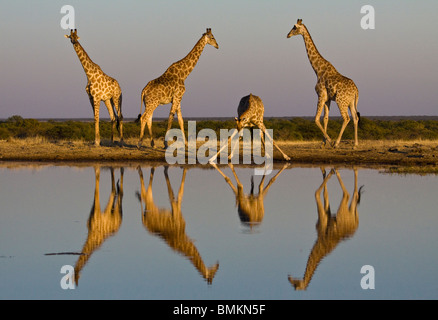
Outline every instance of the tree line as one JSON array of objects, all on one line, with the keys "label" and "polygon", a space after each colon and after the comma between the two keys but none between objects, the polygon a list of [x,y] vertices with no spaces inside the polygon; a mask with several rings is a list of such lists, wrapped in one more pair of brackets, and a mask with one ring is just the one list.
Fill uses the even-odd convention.
[{"label": "tree line", "polygon": [[[61,121],[52,120],[44,121],[33,119],[25,119],[17,114],[5,120],[0,122],[0,140],[6,140],[10,138],[19,138],[42,137],[48,140],[75,140],[94,141],[94,122],[73,120]],[[438,139],[438,120],[372,120],[362,116],[359,127],[359,140],[433,140]],[[313,141],[322,139],[321,133],[312,119],[298,118],[287,119],[279,118],[265,118],[265,126],[269,129],[273,129],[274,139],[288,141]],[[208,128],[214,130],[219,137],[220,129],[230,129],[235,128],[234,118],[229,120],[197,120],[196,125],[197,131]],[[124,121],[124,138],[139,138],[140,124],[134,121]],[[153,122],[153,131],[156,138],[164,137],[166,132],[167,120]],[[328,126],[328,134],[332,137],[336,137],[342,125],[342,119],[330,119]],[[103,139],[110,139],[111,133],[111,122],[103,120],[100,124],[100,134]],[[353,127],[351,123],[346,128],[343,139],[353,139]],[[176,120],[173,127],[179,128]],[[187,122],[184,123],[187,131]]]}]

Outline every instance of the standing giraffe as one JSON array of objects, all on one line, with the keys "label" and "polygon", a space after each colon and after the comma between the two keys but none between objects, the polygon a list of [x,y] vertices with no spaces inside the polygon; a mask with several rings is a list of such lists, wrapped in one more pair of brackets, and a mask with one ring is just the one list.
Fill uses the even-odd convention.
[{"label": "standing giraffe", "polygon": [[[315,193],[315,198],[317,206],[318,220],[316,225],[317,233],[317,238],[309,255],[304,276],[302,279],[297,279],[290,276],[288,278],[289,282],[294,286],[295,290],[305,290],[308,286],[320,262],[336,248],[339,243],[352,237],[358,228],[359,220],[357,209],[361,199],[362,185],[358,190],[357,185],[358,172],[354,167],[354,191],[349,205],[350,196],[342,180],[340,175],[336,169],[332,169],[328,175],[325,174],[325,169],[322,168],[323,178],[323,182]],[[339,207],[335,216],[332,216],[330,208],[328,192],[326,188],[327,182],[335,172],[342,190],[343,194]],[[324,205],[322,203],[320,195],[323,189]]]},{"label": "standing giraffe", "polygon": [[79,42],[78,40],[80,39],[77,35],[77,29],[71,30],[70,35],[65,35],[65,37],[70,39],[86,74],[88,82],[85,89],[89,98],[94,113],[95,133],[95,145],[100,146],[99,119],[99,110],[100,102],[104,101],[109,113],[112,125],[112,129],[111,142],[114,143],[114,133],[116,126],[119,131],[120,137],[120,144],[123,144],[123,135],[122,122],[123,118],[121,110],[122,106],[122,94],[121,89],[117,81],[104,73],[99,65],[95,64],[90,58]]},{"label": "standing giraffe", "polygon": [[[256,126],[266,135],[271,138],[267,132],[263,121],[264,113],[264,106],[262,100],[258,96],[252,95],[250,92],[250,95],[242,97],[238,106],[238,117],[235,118],[237,129],[228,139],[228,143],[219,150],[217,154],[210,158],[209,161],[211,164],[215,160],[225,147],[229,145],[232,138],[238,133],[240,134],[244,127],[252,127]],[[288,161],[291,159],[283,152],[272,138],[273,145],[277,148],[282,155],[285,160]],[[265,145],[265,141],[262,133],[261,138],[263,145]],[[232,148],[231,153],[228,158],[231,159],[233,154],[234,148]]]},{"label": "standing giraffe", "polygon": [[[317,83],[315,89],[318,96],[317,112],[315,118],[316,124],[322,132],[324,136],[324,142],[332,143],[327,133],[327,128],[330,103],[332,100],[336,102],[338,106],[343,119],[343,123],[338,137],[333,147],[338,147],[342,136],[345,129],[350,120],[348,113],[349,108],[353,119],[355,139],[354,148],[358,146],[358,135],[357,130],[360,114],[357,110],[357,106],[359,95],[357,87],[352,80],[342,75],[335,69],[333,65],[322,57],[318,51],[306,27],[302,22],[302,19],[298,19],[292,30],[288,33],[287,38],[297,35],[302,35],[304,40],[309,61],[317,76]],[[324,108],[324,128],[320,122],[320,118]]]},{"label": "standing giraffe", "polygon": [[[141,96],[141,102],[140,113],[137,120],[140,120],[140,138],[137,147],[141,147],[144,133],[145,125],[147,125],[151,141],[151,146],[154,147],[154,141],[152,133],[152,119],[154,110],[160,105],[172,103],[169,115],[167,130],[171,128],[175,113],[177,113],[178,121],[186,146],[187,142],[185,138],[183,117],[181,111],[181,100],[185,92],[185,88],[184,81],[193,70],[197,63],[206,44],[213,45],[217,50],[219,47],[209,27],[186,57],[174,63],[159,77],[149,82],[142,91]],[[145,106],[145,112],[141,115],[143,102]],[[167,141],[164,141],[165,147],[167,149]]]}]

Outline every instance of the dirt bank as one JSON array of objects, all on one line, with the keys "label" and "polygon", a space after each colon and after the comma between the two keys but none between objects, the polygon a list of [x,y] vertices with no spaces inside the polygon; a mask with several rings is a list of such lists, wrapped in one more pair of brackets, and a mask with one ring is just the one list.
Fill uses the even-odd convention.
[{"label": "dirt bank", "polygon": [[[291,157],[291,164],[310,164],[317,165],[321,164],[338,165],[359,165],[363,166],[372,165],[391,166],[405,168],[401,170],[408,170],[413,167],[436,173],[438,165],[438,141],[391,141],[360,141],[359,147],[354,150],[350,142],[345,140],[336,150],[330,147],[321,148],[321,142],[292,142],[278,141],[279,146]],[[12,139],[8,141],[0,141],[0,161],[53,162],[154,162],[165,162],[165,152],[159,142],[156,149],[149,147],[147,140],[140,150],[136,147],[136,141],[127,141],[123,146],[113,145],[107,141],[103,141],[100,147],[95,147],[92,143],[80,141],[48,141],[36,138],[28,139]],[[281,154],[274,148],[274,162],[284,162]]]}]

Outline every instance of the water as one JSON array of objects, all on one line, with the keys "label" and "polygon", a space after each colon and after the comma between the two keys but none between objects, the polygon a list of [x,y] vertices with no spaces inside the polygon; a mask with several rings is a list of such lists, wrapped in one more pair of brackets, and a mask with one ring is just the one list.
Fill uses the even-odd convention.
[{"label": "water", "polygon": [[[0,169],[0,299],[200,299],[205,300],[228,299],[292,300],[303,299],[438,299],[438,253],[437,176],[401,175],[384,174],[377,170],[324,167],[277,167],[264,181],[265,188],[259,198],[261,176],[253,176],[253,193],[251,197],[251,178],[255,169],[248,167],[234,167],[242,188],[238,188],[231,167],[221,166],[219,171],[211,167],[151,167],[147,165],[119,167],[3,164]],[[71,266],[78,282],[73,289],[62,289],[75,284],[61,268]],[[372,266],[374,272],[360,272],[364,265]],[[363,289],[361,283],[366,286],[374,284],[374,289]],[[276,179],[269,185],[270,180],[278,173]],[[229,177],[229,184],[222,175]]]}]

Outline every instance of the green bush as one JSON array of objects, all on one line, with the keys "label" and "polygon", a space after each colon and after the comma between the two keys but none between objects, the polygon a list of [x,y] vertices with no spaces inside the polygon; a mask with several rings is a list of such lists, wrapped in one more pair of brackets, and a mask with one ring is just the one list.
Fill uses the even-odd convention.
[{"label": "green bush", "polygon": [[8,129],[0,127],[0,140],[4,140],[8,139],[11,135]]}]

